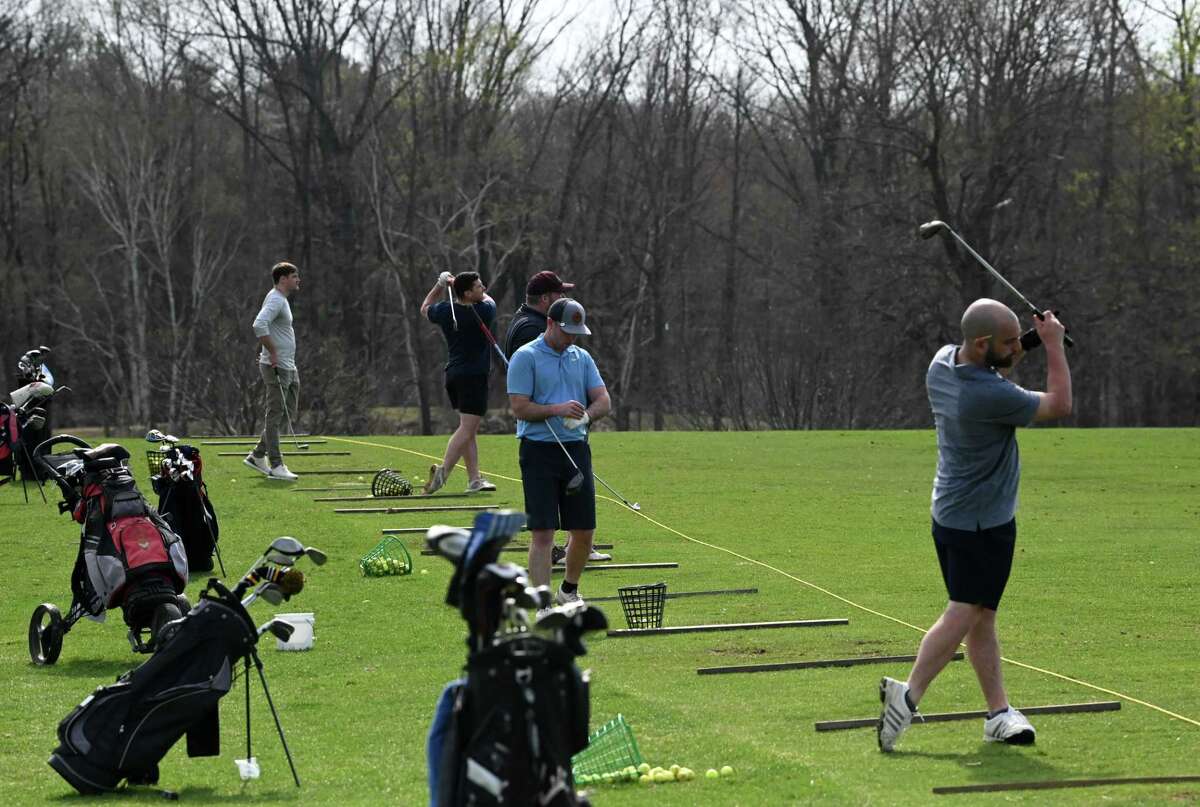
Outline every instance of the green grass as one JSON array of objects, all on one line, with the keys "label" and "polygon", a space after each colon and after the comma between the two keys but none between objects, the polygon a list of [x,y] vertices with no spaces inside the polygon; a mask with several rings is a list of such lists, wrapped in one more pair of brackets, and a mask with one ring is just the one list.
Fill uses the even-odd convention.
[{"label": "green grass", "polygon": [[[584,595],[612,595],[618,585],[665,580],[674,591],[758,586],[759,595],[668,601],[666,625],[848,616],[849,626],[593,641],[581,664],[591,668],[593,726],[623,712],[651,764],[737,768],[736,781],[600,786],[592,795],[597,805],[927,804],[932,786],[1024,780],[1199,773],[1200,727],[1128,701],[1114,713],[1034,717],[1039,743],[1026,749],[983,744],[981,721],[914,726],[892,755],[879,754],[870,729],[816,734],[814,721],[878,714],[876,687],[880,675],[906,676],[907,665],[698,677],[696,667],[915,651],[922,629],[939,616],[945,597],[928,533],[928,505],[935,450],[930,431],[836,433],[600,433],[593,440],[597,471],[662,527],[609,501],[599,502],[597,540],[614,543],[617,561],[679,561],[679,570],[596,574],[583,578]],[[255,750],[264,769],[261,780],[242,786],[231,759],[244,753],[242,695],[222,704],[223,756],[189,761],[179,744],[162,763],[162,781],[194,805],[235,801],[419,805],[426,800],[424,738],[436,696],[464,661],[462,620],[442,602],[451,567],[440,559],[419,556],[417,536],[404,536],[418,570],[408,578],[362,578],[355,562],[379,540],[379,527],[468,522],[457,514],[347,516],[262,479],[210,448],[207,477],[219,515],[226,566],[237,575],[272,537],[290,533],[329,552],[331,563],[313,571],[304,594],[281,609],[316,612],[316,646],[309,653],[262,652],[273,691],[305,788],[294,789],[260,692],[254,695]],[[1020,437],[1025,469],[1017,561],[999,618],[1005,657],[1125,694],[1200,721],[1196,666],[1200,651],[1196,572],[1200,551],[1200,432],[1193,430],[1031,430]],[[6,687],[0,706],[0,792],[10,804],[81,801],[44,763],[55,744],[55,724],[87,694],[133,665],[118,612],[103,626],[84,621],[67,637],[59,664],[39,669],[27,661],[25,630],[34,605],[46,599],[65,605],[78,532],[52,505],[23,504],[19,486],[0,489],[0,521],[6,555],[0,594],[0,667]],[[1200,801],[1200,785],[1111,788],[944,798],[946,803],[1169,804]],[[316,466],[392,467],[419,477],[443,447],[445,438],[360,438],[379,447],[354,445],[354,457],[290,461],[294,471]],[[1112,696],[1033,670],[1007,664],[1006,680],[1015,705],[1109,700]],[[938,679],[921,706],[928,712],[983,708],[969,663],[956,662]],[[488,500],[519,507],[515,441],[490,435],[481,440],[482,463],[501,489]],[[618,605],[606,606],[613,623],[624,626]],[[251,609],[261,622],[273,611],[263,603]],[[459,470],[448,487],[466,486]],[[146,444],[127,442],[138,457]]]}]

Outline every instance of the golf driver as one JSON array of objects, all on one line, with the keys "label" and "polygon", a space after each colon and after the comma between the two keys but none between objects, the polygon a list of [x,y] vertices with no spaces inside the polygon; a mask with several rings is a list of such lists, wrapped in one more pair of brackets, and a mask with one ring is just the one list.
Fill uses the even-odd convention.
[{"label": "golf driver", "polygon": [[274,370],[278,388],[281,395],[281,399],[289,427],[289,435],[295,442],[297,450],[307,450],[310,445],[306,442],[299,442],[294,431],[294,430],[286,400],[286,395],[278,368],[276,367]]},{"label": "golf driver", "polygon": [[[943,230],[951,235],[976,261],[1025,305],[1037,319],[1043,319],[1042,311],[1025,297],[948,225],[944,222],[939,220],[933,220],[920,225],[918,233],[921,238],[928,239]],[[1065,346],[1072,347],[1074,343],[1069,335],[1064,334],[1063,338]],[[1029,349],[1024,338],[1021,343]],[[1031,344],[1036,347],[1037,342]]]}]

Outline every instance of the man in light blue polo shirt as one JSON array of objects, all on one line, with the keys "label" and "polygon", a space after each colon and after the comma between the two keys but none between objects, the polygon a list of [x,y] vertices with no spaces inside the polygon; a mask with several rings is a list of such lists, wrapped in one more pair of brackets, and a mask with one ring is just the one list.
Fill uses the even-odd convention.
[{"label": "man in light blue polo shirt", "polygon": [[883,710],[876,730],[880,750],[892,751],[901,733],[909,726],[924,693],[964,641],[988,708],[984,729],[984,740],[1028,745],[1035,741],[1035,729],[1018,710],[1010,706],[1003,682],[995,616],[1011,570],[1016,536],[1015,516],[1020,469],[1015,428],[1067,416],[1072,408],[1071,380],[1063,343],[1064,327],[1049,310],[1033,322],[1047,355],[1046,393],[1026,391],[1004,377],[1023,355],[1018,317],[1005,305],[987,298],[972,302],[962,317],[963,344],[943,346],[934,356],[927,373],[927,391],[935,421],[938,444],[938,461],[932,496],[932,534],[949,601],[941,617],[926,634],[907,682],[885,677],[879,687]]},{"label": "man in light blue polo shirt", "polygon": [[548,308],[546,332],[514,353],[508,369],[507,389],[516,421],[525,505],[531,536],[528,564],[529,576],[534,585],[549,585],[554,532],[560,528],[570,532],[564,579],[554,599],[558,605],[580,601],[578,582],[590,553],[595,526],[595,493],[587,435],[589,424],[609,414],[611,405],[607,389],[590,354],[574,344],[579,336],[590,335],[583,306],[574,300],[562,298]]}]

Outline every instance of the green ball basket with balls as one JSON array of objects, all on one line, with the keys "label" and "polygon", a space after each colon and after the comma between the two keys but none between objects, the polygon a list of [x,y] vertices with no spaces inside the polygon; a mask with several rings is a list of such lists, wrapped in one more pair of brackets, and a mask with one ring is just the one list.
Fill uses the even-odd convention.
[{"label": "green ball basket with balls", "polygon": [[412,573],[413,567],[411,556],[401,540],[389,534],[359,561],[360,570],[365,577],[377,577],[399,575],[408,575]]}]

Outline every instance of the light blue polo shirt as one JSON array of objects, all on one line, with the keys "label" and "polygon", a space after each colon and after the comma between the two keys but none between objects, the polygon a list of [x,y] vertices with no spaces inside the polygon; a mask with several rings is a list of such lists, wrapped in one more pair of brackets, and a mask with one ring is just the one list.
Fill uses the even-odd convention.
[{"label": "light blue polo shirt", "polygon": [[[574,345],[559,353],[546,344],[543,334],[516,351],[511,358],[507,375],[507,393],[528,396],[533,403],[547,405],[576,400],[588,406],[588,389],[605,386],[594,361],[586,350]],[[545,421],[527,421],[518,419],[516,437],[535,441],[554,442],[554,437]],[[561,417],[555,416],[550,421],[559,439],[564,442],[586,440],[588,427],[582,425],[573,430],[567,430]]]},{"label": "light blue polo shirt", "polygon": [[994,370],[973,365],[955,363],[957,345],[946,345],[935,354],[927,373],[927,391],[935,422],[938,446],[938,461],[932,496],[932,517],[941,526],[972,532],[1005,524],[1014,518],[1017,507],[1020,462],[1015,430],[1034,421],[1040,396],[1006,379]]}]

